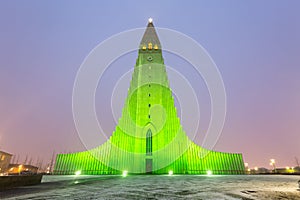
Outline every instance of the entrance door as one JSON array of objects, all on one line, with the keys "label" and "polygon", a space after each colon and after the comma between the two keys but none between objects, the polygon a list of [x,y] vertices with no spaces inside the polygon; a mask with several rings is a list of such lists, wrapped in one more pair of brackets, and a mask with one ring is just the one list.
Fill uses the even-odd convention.
[{"label": "entrance door", "polygon": [[146,159],[146,173],[148,174],[152,174],[152,159]]},{"label": "entrance door", "polygon": [[152,133],[151,129],[148,129],[147,133],[146,134],[146,156],[149,158],[146,158],[146,173],[148,174],[152,174],[152,158],[151,160],[152,152]]}]

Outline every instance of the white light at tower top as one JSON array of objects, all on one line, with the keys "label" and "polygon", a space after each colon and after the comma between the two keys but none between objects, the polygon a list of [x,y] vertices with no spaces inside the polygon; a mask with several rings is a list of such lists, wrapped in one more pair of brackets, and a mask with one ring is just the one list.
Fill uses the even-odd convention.
[{"label": "white light at tower top", "polygon": [[153,21],[152,17],[151,19],[150,17],[148,20],[149,23],[152,23]]}]

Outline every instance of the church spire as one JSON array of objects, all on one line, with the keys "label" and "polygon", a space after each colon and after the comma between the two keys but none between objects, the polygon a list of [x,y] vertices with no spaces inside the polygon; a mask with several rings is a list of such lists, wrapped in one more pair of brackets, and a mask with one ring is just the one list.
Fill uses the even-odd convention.
[{"label": "church spire", "polygon": [[148,24],[145,32],[142,39],[140,44],[140,48],[144,50],[148,49],[150,50],[155,49],[153,50],[161,49],[161,47],[159,39],[154,27],[153,23],[153,19],[151,18],[148,19]]}]

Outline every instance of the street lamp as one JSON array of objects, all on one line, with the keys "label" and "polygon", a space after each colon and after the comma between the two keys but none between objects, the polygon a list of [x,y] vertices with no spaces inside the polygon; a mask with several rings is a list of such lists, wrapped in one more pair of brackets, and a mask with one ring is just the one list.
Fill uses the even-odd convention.
[{"label": "street lamp", "polygon": [[20,176],[21,172],[23,165],[19,165],[19,174]]},{"label": "street lamp", "polygon": [[247,167],[249,167],[248,163],[244,163],[246,173],[248,170],[249,172],[249,168]]},{"label": "street lamp", "polygon": [[275,174],[276,172],[275,159],[270,159],[270,165],[273,166],[274,172]]}]

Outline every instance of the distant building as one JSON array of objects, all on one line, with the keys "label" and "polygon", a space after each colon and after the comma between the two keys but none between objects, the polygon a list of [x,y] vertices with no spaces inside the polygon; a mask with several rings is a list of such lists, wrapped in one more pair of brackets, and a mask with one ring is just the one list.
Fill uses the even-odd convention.
[{"label": "distant building", "polygon": [[10,175],[19,174],[37,174],[38,168],[38,167],[31,165],[14,164],[9,164],[8,168],[9,168],[8,172]]},{"label": "distant building", "polygon": [[300,173],[300,167],[298,166],[296,167],[294,167],[295,174],[296,173]]},{"label": "distant building", "polygon": [[259,168],[255,167],[254,169],[250,169],[250,168],[246,170],[246,174],[267,174],[272,172],[268,169],[264,168]]},{"label": "distant building", "polygon": [[297,173],[296,174],[300,172],[299,169],[299,167],[288,167],[284,168],[276,168],[276,172],[280,174],[293,174]]},{"label": "distant building", "polygon": [[0,173],[4,173],[7,172],[7,171],[9,167],[10,162],[12,157],[12,154],[6,153],[8,152],[0,151]]},{"label": "distant building", "polygon": [[269,169],[265,168],[258,168],[257,173],[262,174],[264,174],[269,173]]}]

